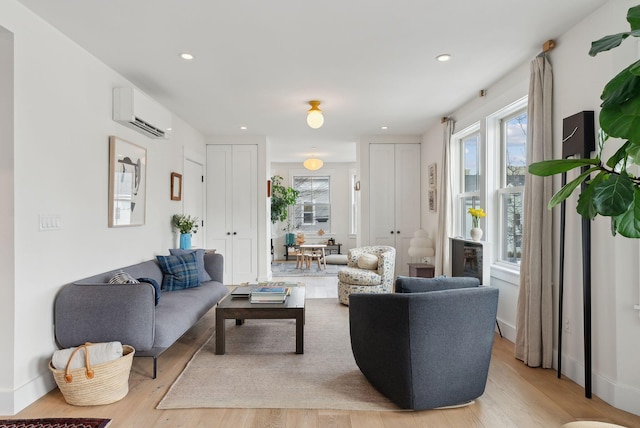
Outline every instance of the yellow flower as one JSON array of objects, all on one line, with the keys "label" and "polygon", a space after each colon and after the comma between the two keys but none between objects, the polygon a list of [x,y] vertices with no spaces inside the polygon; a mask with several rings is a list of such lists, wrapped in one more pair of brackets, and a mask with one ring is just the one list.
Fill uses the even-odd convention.
[{"label": "yellow flower", "polygon": [[468,213],[472,216],[473,228],[477,228],[479,224],[479,219],[484,217],[487,215],[486,214],[482,208],[476,208],[478,209],[472,208],[468,208]]}]

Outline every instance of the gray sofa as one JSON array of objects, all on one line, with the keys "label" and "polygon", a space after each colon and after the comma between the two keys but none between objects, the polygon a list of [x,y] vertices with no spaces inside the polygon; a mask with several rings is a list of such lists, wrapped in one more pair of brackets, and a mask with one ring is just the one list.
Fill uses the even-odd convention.
[{"label": "gray sofa", "polygon": [[465,404],[481,396],[485,389],[492,349],[498,299],[498,288],[480,286],[476,278],[410,278],[401,276],[396,279],[396,294],[351,294],[349,305],[350,330],[352,349],[357,365],[372,385],[402,408],[420,410]]},{"label": "gray sofa", "polygon": [[158,262],[151,260],[103,273],[65,285],[56,297],[54,311],[54,328],[56,341],[61,348],[77,346],[86,342],[100,342],[119,341],[135,348],[137,356],[153,357],[153,379],[157,373],[157,357],[177,340],[228,293],[227,287],[223,285],[223,255],[206,251],[204,255],[204,268],[213,280],[200,283],[198,287],[181,290],[161,292],[157,306],[155,300],[155,288],[151,283],[131,284],[107,284],[117,272],[123,271],[135,278],[150,278],[162,285],[163,273]]}]

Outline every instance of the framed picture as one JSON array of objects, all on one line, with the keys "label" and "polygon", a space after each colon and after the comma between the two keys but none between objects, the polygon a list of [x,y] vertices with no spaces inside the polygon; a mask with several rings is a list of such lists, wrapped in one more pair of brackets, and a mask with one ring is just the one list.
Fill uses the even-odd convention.
[{"label": "framed picture", "polygon": [[109,136],[109,143],[109,227],[138,226],[145,224],[146,204],[146,149],[140,146],[114,136]]},{"label": "framed picture", "polygon": [[171,200],[176,201],[181,201],[182,185],[182,175],[173,171],[171,174]]},{"label": "framed picture", "polygon": [[436,163],[433,163],[428,166],[428,180],[429,188],[434,189],[435,189],[437,182],[436,167]]},{"label": "framed picture", "polygon": [[437,202],[436,189],[429,189],[428,192],[428,208],[430,212],[436,212],[437,210]]}]

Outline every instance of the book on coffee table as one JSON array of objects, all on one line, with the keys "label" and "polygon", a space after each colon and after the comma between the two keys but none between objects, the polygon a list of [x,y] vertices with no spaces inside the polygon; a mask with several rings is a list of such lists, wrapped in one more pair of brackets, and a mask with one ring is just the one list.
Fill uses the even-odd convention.
[{"label": "book on coffee table", "polygon": [[251,287],[245,286],[239,286],[234,289],[231,293],[232,298],[241,298],[248,299],[251,295]]},{"label": "book on coffee table", "polygon": [[288,295],[290,294],[290,289],[286,287],[256,287],[251,290],[251,303],[283,303]]}]

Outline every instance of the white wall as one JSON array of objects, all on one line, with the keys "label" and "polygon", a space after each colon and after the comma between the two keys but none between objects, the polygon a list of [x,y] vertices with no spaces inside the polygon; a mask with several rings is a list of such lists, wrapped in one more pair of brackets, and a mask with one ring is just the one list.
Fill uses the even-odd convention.
[{"label": "white wall", "polygon": [[0,284],[0,327],[0,339],[4,346],[0,346],[0,393],[5,390],[9,390],[13,384],[13,375],[14,358],[13,345],[15,336],[13,330],[15,309],[14,305],[15,291],[13,286],[15,278],[14,262],[15,258],[13,249],[14,245],[14,151],[13,147],[14,133],[13,125],[14,119],[13,110],[14,98],[13,94],[14,76],[14,54],[13,50],[14,40],[13,34],[0,26],[0,194],[3,198],[0,208],[0,270],[2,277]]},{"label": "white wall", "polygon": [[[203,138],[181,119],[174,117],[172,140],[152,140],[111,120],[111,93],[114,86],[133,85],[14,0],[0,2],[0,26],[14,34],[15,102],[13,106],[15,135],[13,144],[8,144],[4,134],[0,147],[2,162],[2,187],[14,180],[15,186],[3,193],[3,197],[15,192],[14,212],[7,212],[5,203],[0,214],[3,237],[12,235],[6,225],[15,233],[15,245],[7,249],[3,242],[3,261],[16,259],[6,271],[15,270],[15,279],[3,274],[2,297],[15,293],[15,304],[2,317],[15,313],[11,320],[0,324],[0,337],[5,349],[11,349],[12,357],[0,353],[2,372],[10,369],[10,376],[0,376],[0,414],[11,414],[31,403],[54,385],[47,364],[56,347],[53,339],[52,314],[54,296],[65,283],[103,271],[153,258],[157,254],[165,254],[174,243],[170,222],[171,214],[181,211],[181,203],[170,200],[170,171],[182,172],[184,147],[203,153]],[[108,135],[115,135],[147,148],[147,205],[146,224],[140,227],[108,228]],[[60,215],[62,230],[39,232],[38,220],[40,214]],[[6,38],[2,30],[2,67],[6,67]],[[3,69],[0,87],[0,95],[6,94],[6,77]],[[1,112],[0,123],[5,123],[7,115]],[[3,159],[13,159],[13,172],[7,162]]]},{"label": "white wall", "polygon": [[[592,287],[593,393],[616,407],[640,414],[640,373],[637,363],[640,352],[640,319],[633,305],[639,303],[639,241],[611,236],[608,219],[598,218],[592,224]],[[556,159],[561,157],[562,119],[584,110],[594,110],[598,114],[600,101],[599,97],[604,84],[627,65],[638,58],[638,41],[629,39],[620,48],[593,58],[587,55],[591,42],[605,35],[628,30],[625,18],[628,8],[635,5],[634,1],[612,0],[562,36],[540,34],[541,42],[551,37],[555,38],[557,47],[550,54],[554,77],[554,151]],[[571,332],[563,333],[563,373],[584,386],[582,292],[580,218],[574,209],[577,198],[567,201],[567,220],[565,262],[565,296],[564,317],[571,327]],[[456,121],[456,130],[462,129],[527,94],[530,64],[525,63],[488,88],[486,97],[473,99],[452,113],[443,112],[443,116],[452,116]],[[498,316],[506,336],[512,340],[515,335],[515,310],[519,286],[517,281],[504,276],[496,269],[492,269],[492,284],[501,288]],[[442,133],[441,124],[435,124],[424,136],[425,149],[422,154],[427,163],[437,161],[441,172]],[[559,208],[554,213],[556,221],[554,232],[555,245],[554,266],[554,278],[558,279],[559,237]],[[437,216],[428,214],[424,219],[425,229],[431,233],[437,231]],[[611,154],[617,147],[614,141],[607,146],[607,153]],[[558,304],[556,283],[554,306]],[[532,58],[539,52],[531,52]],[[558,189],[560,184],[557,177],[556,184]]]},{"label": "white wall", "polygon": [[[356,247],[355,237],[350,235],[349,227],[350,221],[351,197],[351,180],[350,175],[355,167],[355,163],[326,163],[319,171],[309,171],[304,169],[300,163],[271,163],[271,176],[278,175],[283,176],[283,185],[292,186],[291,176],[303,174],[312,175],[330,175],[331,181],[330,197],[331,201],[331,233],[320,238],[325,240],[329,237],[334,237],[337,243],[341,243],[341,254],[347,254],[348,249]],[[272,231],[275,259],[283,259],[285,239],[283,229],[284,225],[278,224],[270,228]]]}]

